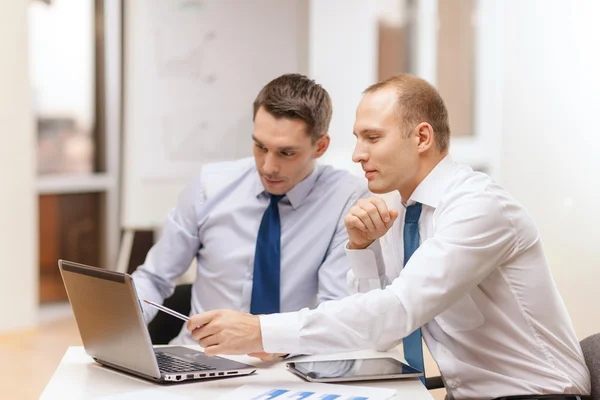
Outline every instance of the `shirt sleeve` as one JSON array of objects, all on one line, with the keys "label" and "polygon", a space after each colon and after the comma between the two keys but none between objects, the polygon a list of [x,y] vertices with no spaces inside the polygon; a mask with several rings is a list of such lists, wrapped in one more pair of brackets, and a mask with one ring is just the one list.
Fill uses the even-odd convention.
[{"label": "shirt sleeve", "polygon": [[399,274],[401,269],[398,263],[402,262],[396,256],[394,250],[394,236],[402,229],[397,225],[401,222],[397,219],[395,223],[383,237],[375,241],[365,249],[361,250],[348,249],[346,243],[346,253],[350,263],[351,267],[347,274],[347,284],[352,293],[365,293],[371,290],[384,288],[392,282]]},{"label": "shirt sleeve", "polygon": [[350,289],[354,293],[365,293],[371,290],[384,288],[386,282],[385,273],[385,264],[383,260],[380,242],[381,241],[377,240],[365,249],[359,250],[348,249],[346,244],[346,254],[351,267],[347,274],[347,283]]},{"label": "shirt sleeve", "polygon": [[349,292],[345,283],[345,278],[349,268],[348,260],[346,256],[345,247],[348,237],[344,222],[345,215],[349,212],[350,208],[361,198],[369,197],[370,192],[362,187],[361,189],[353,191],[351,196],[346,199],[346,203],[339,218],[334,235],[328,247],[327,252],[318,272],[318,290],[317,299],[318,303],[330,300],[339,299],[348,296]]},{"label": "shirt sleeve", "polygon": [[[202,206],[204,198],[200,177],[199,176],[180,193],[177,205],[169,213],[160,238],[149,252],[143,265],[139,266],[132,275],[139,299],[146,299],[160,303],[173,294],[175,286],[175,280],[187,271],[200,246],[198,234],[198,207]],[[142,302],[143,311],[146,322],[150,322],[157,312],[155,308],[149,306]]]},{"label": "shirt sleeve", "polygon": [[440,211],[434,235],[421,244],[399,276],[387,287],[357,294],[341,300],[323,303],[315,310],[304,309],[296,313],[274,314],[260,317],[264,349],[268,352],[287,352],[307,354],[348,351],[369,348],[378,348],[403,338],[441,313],[469,292],[489,275],[494,269],[512,256],[518,249],[518,238],[512,222],[499,200],[488,192],[464,194]]},{"label": "shirt sleeve", "polygon": [[[350,290],[354,293],[366,293],[372,290],[383,289],[395,279],[400,273],[393,267],[393,262],[401,262],[392,257],[390,249],[393,234],[393,230],[391,230],[379,240],[375,241],[365,249],[361,250],[354,250],[345,248],[351,265],[351,270],[348,272],[347,279]],[[395,347],[400,344],[401,339],[399,338],[390,342],[380,342],[374,348],[379,351],[387,351]],[[388,251],[383,251],[381,241]]]}]

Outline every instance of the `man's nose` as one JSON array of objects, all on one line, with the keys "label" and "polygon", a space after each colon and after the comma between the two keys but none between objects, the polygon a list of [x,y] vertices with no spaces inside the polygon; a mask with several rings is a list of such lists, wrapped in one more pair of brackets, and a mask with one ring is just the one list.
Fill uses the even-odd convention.
[{"label": "man's nose", "polygon": [[274,155],[269,153],[265,156],[265,160],[263,166],[263,173],[267,175],[273,176],[278,174],[279,170],[279,165],[277,160],[275,156]]},{"label": "man's nose", "polygon": [[365,147],[360,144],[360,141],[357,141],[354,150],[352,154],[352,161],[356,163],[367,161],[368,157],[368,154],[364,148]]}]

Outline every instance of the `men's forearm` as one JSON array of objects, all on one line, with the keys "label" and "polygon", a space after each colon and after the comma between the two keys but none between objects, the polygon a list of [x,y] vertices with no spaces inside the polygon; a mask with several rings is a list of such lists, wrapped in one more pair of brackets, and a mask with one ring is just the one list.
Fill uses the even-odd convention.
[{"label": "men's forearm", "polygon": [[408,328],[405,324],[403,308],[395,294],[388,290],[376,290],[363,294],[357,294],[338,301],[325,302],[314,310],[305,309],[292,313],[266,315],[260,317],[263,346],[264,351],[271,353],[284,353],[317,354],[343,352],[371,348],[386,350],[405,334]]}]

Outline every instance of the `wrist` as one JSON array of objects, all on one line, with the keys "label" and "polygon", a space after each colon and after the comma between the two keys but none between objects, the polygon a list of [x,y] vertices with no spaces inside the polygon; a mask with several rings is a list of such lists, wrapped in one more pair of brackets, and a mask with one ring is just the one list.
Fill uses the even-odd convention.
[{"label": "wrist", "polygon": [[256,322],[257,330],[257,335],[256,344],[258,347],[260,351],[264,351],[264,349],[262,337],[262,332],[260,320],[260,316],[256,315],[258,316],[254,316]]},{"label": "wrist", "polygon": [[352,250],[363,250],[370,246],[374,241],[372,241],[368,243],[357,244],[357,243],[350,241],[349,240],[347,247],[347,249]]}]

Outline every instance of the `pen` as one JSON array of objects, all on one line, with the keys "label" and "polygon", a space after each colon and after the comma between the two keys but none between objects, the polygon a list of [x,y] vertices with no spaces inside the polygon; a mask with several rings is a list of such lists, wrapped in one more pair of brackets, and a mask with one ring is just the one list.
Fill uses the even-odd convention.
[{"label": "pen", "polygon": [[189,321],[189,317],[180,313],[169,308],[151,301],[144,299],[143,301],[148,304],[158,309],[159,310],[178,318],[184,321]]}]

